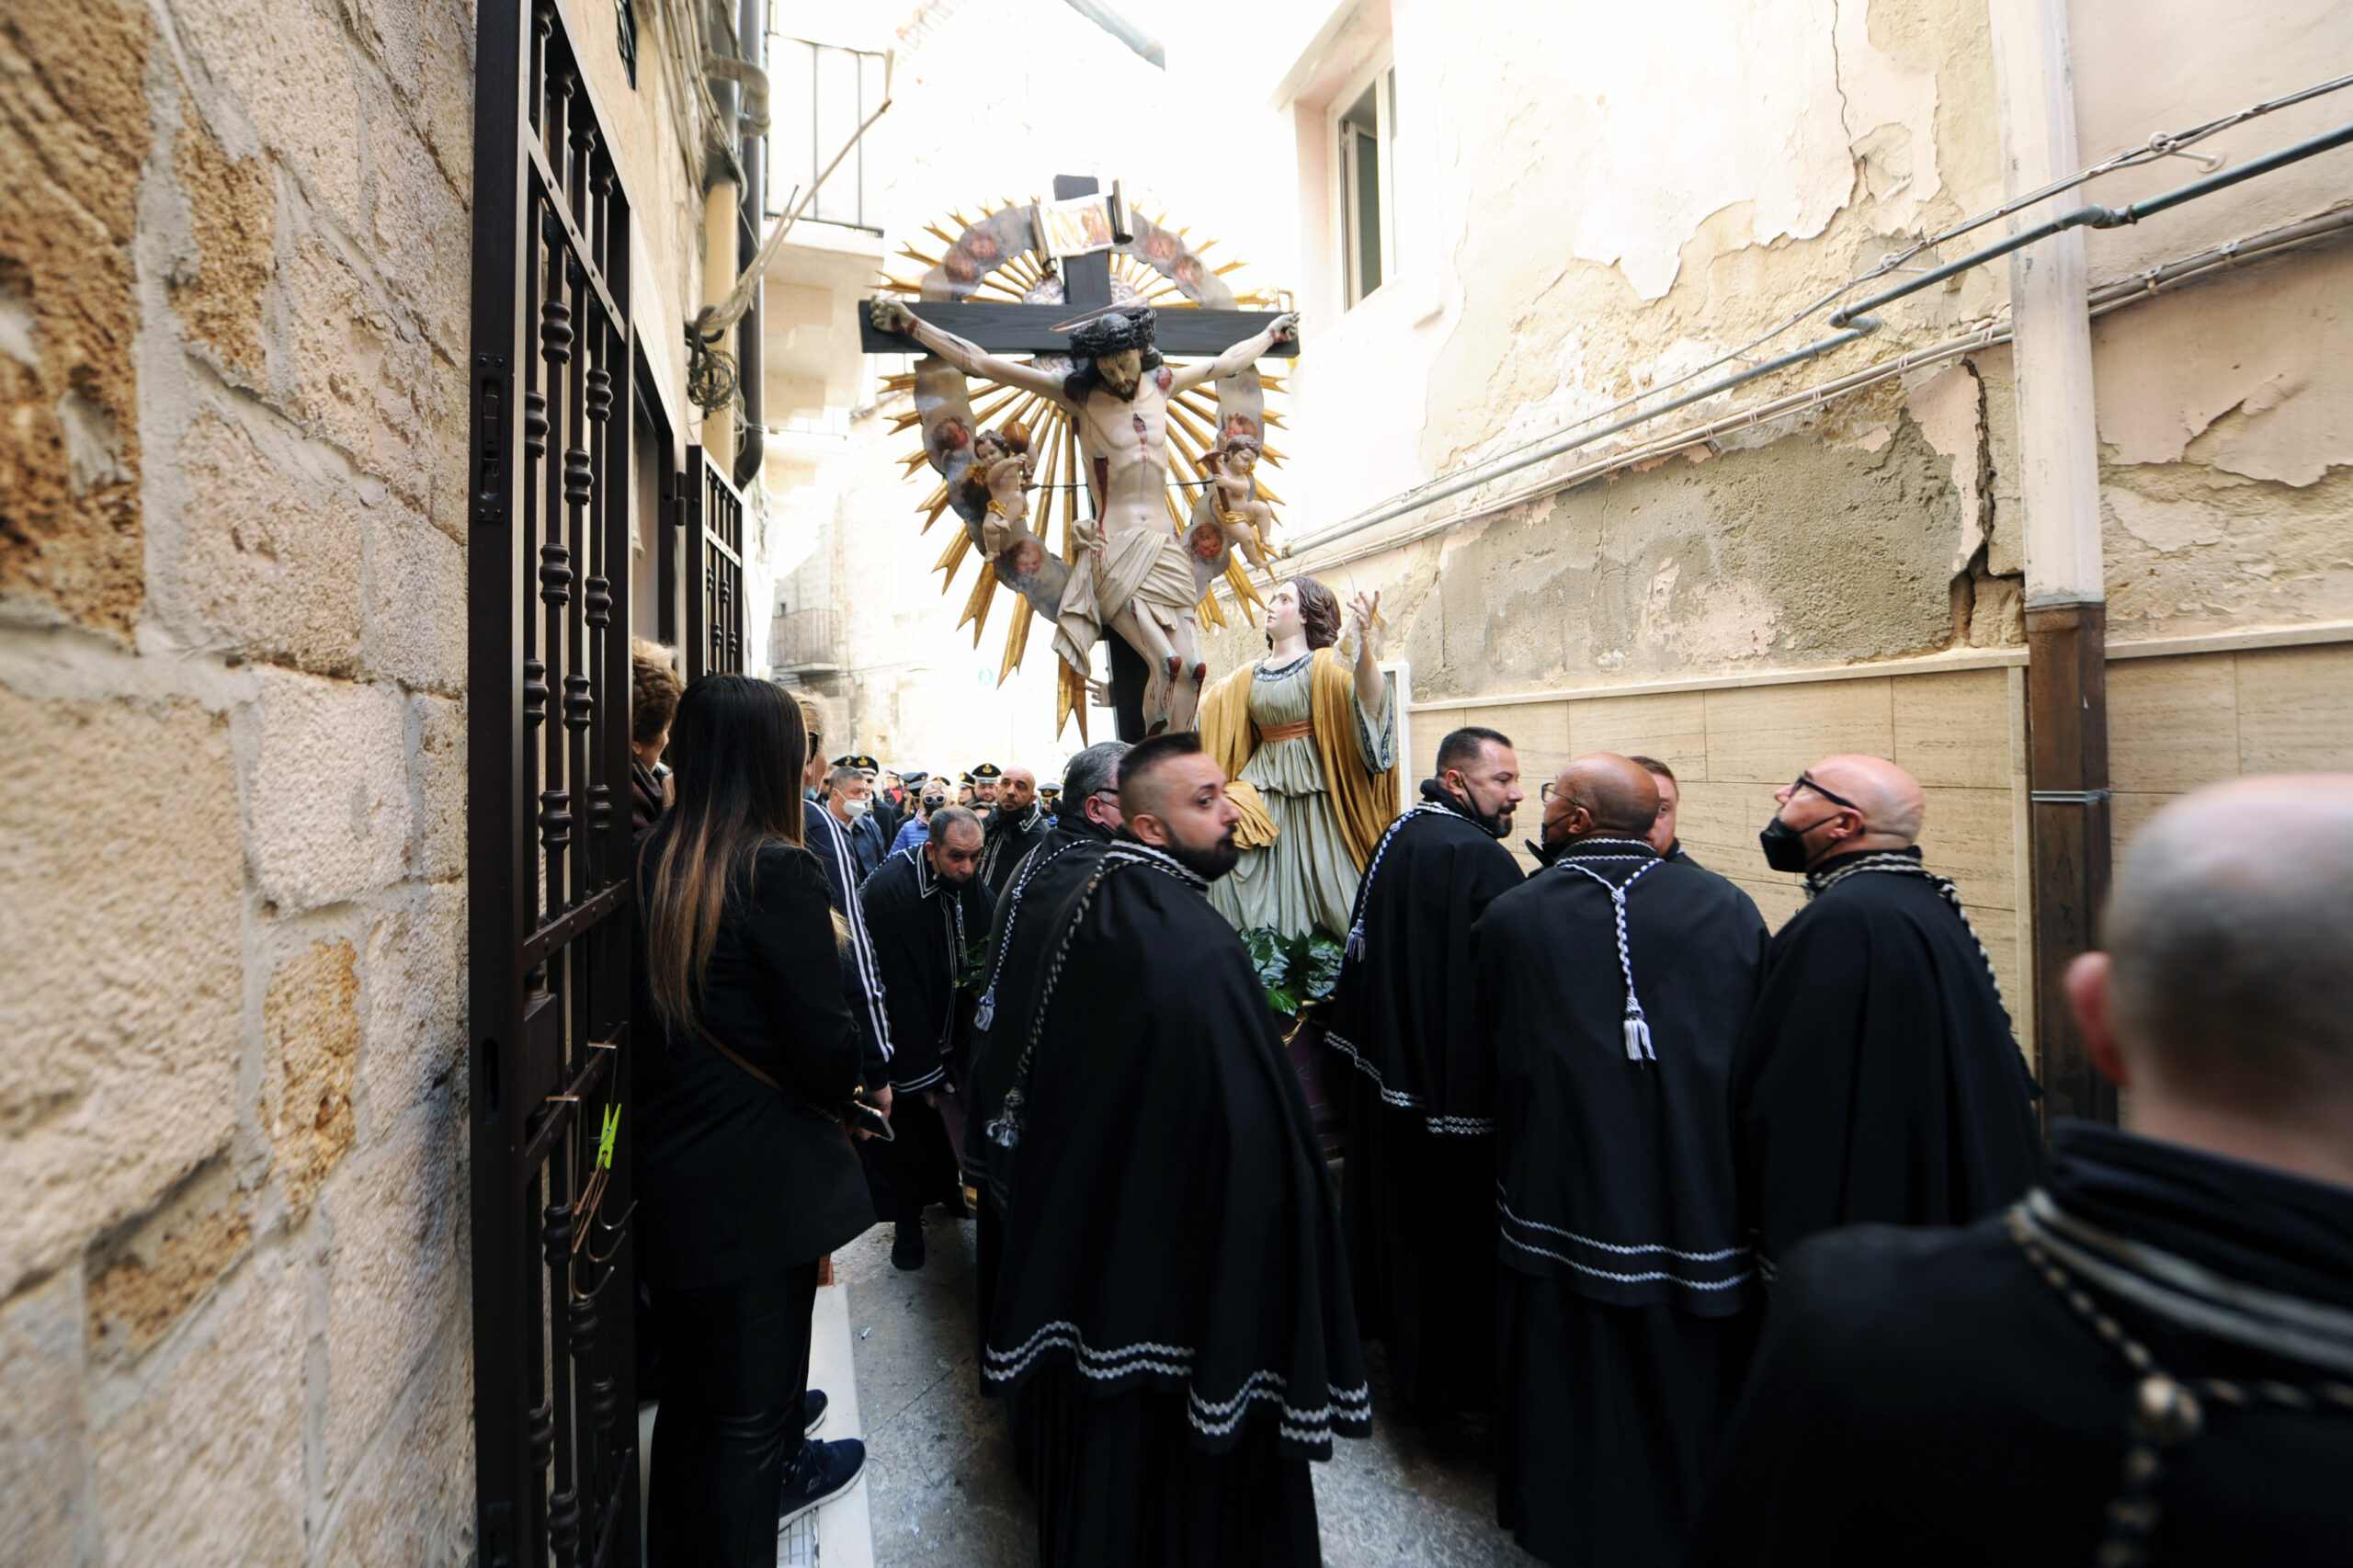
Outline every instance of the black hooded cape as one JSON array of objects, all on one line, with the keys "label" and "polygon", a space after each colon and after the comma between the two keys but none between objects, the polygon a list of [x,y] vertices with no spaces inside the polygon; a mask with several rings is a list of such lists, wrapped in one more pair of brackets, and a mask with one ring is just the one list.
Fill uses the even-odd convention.
[{"label": "black hooded cape", "polygon": [[972,1005],[957,984],[967,949],[981,939],[989,921],[991,902],[976,877],[956,885],[936,875],[920,849],[909,848],[889,857],[859,892],[868,914],[897,1051],[892,1062],[893,1140],[860,1140],[859,1148],[879,1217],[889,1221],[915,1221],[927,1202],[957,1209],[961,1199],[956,1156],[942,1113],[924,1096],[949,1089],[951,1074],[960,1075]]},{"label": "black hooded cape", "polygon": [[962,1086],[966,1131],[961,1153],[964,1181],[975,1190],[974,1266],[979,1344],[985,1346],[1003,1247],[1002,1212],[988,1186],[985,1129],[997,1116],[1017,1062],[1051,957],[1050,944],[1060,936],[1052,915],[1086,885],[1112,839],[1108,832],[1081,819],[1076,827],[1062,823],[1026,863],[995,905],[986,975],[974,1013],[972,1051]]},{"label": "black hooded cape", "polygon": [[[1757,1284],[1738,1221],[1725,1090],[1733,1050],[1753,1004],[1768,934],[1751,900],[1723,878],[1628,839],[1589,839],[1572,845],[1555,865],[1496,898],[1473,930],[1481,1024],[1495,1054],[1500,1342],[1495,1412],[1499,1518],[1547,1563],[1641,1568],[1674,1561],[1696,1506],[1745,1362]],[[1633,1032],[1612,888],[1624,890],[1625,939],[1643,1033]]]},{"label": "black hooded cape", "polygon": [[1041,801],[1033,801],[1029,807],[1018,811],[1001,809],[992,813],[985,825],[984,843],[976,875],[993,896],[1000,896],[1026,858],[1054,831],[1054,820]]},{"label": "black hooded cape", "polygon": [[[1843,1568],[1901,1562],[1912,1568],[2082,1568],[2094,1562],[2120,1483],[2139,1375],[2022,1253],[2005,1214],[1955,1232],[1863,1227],[1804,1243],[1786,1261],[1750,1384],[1735,1415],[1688,1562],[1696,1568]],[[2090,1225],[2102,1238],[2075,1249],[2102,1267],[2103,1280],[2069,1267],[2065,1277],[2177,1382],[2222,1378],[2240,1389],[2353,1387],[2353,1189],[2099,1127],[2074,1122],[2058,1129],[2044,1189],[2021,1208],[2065,1238]],[[2347,1480],[2353,1475],[2353,1407],[2291,1409],[2259,1395],[2234,1403],[2205,1392],[2199,1432],[2162,1452],[2149,1562],[2182,1568],[2318,1568],[2348,1561]]]},{"label": "black hooded cape", "polygon": [[[1203,896],[1204,881],[1167,856],[1122,837],[1037,927],[1050,940],[1045,992],[989,1136],[989,1180],[1005,1203],[1004,1256],[982,1367],[986,1385],[1016,1392],[1044,1368],[1075,1369],[1090,1403],[1144,1390],[1178,1397],[1165,1405],[1189,1449],[1212,1456],[1250,1449],[1245,1435],[1274,1432],[1272,1453],[1289,1460],[1329,1457],[1332,1435],[1366,1436],[1370,1410],[1335,1213],[1301,1089],[1245,945]],[[1072,1505],[1051,1474],[1039,1474],[1040,1516]],[[995,1029],[1021,1023],[1001,994]],[[1129,1503],[1104,1495],[1082,1506],[1114,1510]]]},{"label": "black hooded cape", "polygon": [[1774,1261],[1807,1234],[1847,1224],[1964,1225],[2017,1199],[2033,1183],[2042,1157],[2031,1084],[1984,950],[1961,915],[1924,875],[1856,868],[1863,861],[1918,867],[1917,849],[1898,854],[1838,856],[1820,863],[1808,878],[1809,888],[1825,887],[1774,937],[1758,1002],[1733,1067],[1733,1116],[1745,1221],[1764,1258]]},{"label": "black hooded cape", "polygon": [[1392,824],[1361,881],[1325,1036],[1347,1118],[1342,1211],[1359,1328],[1384,1342],[1399,1403],[1418,1416],[1486,1408],[1493,1376],[1495,1253],[1493,1058],[1479,1027],[1471,929],[1494,898],[1523,881],[1515,858],[1431,781],[1423,785],[1423,801]]}]

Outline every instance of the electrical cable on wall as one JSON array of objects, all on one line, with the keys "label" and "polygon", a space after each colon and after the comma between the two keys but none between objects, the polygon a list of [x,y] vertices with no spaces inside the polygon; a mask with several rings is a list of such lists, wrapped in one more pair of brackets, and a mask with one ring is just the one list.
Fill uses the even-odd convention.
[{"label": "electrical cable on wall", "polygon": [[[1745,358],[1863,286],[1901,269],[1919,255],[2109,173],[2177,155],[2210,162],[2188,149],[2232,127],[2278,110],[2353,86],[2353,74],[2256,103],[2196,126],[2153,135],[2145,143],[2106,159],[1892,253],[1743,345],[1669,381],[1646,388],[1547,433],[1514,444],[1453,472],[1427,480],[1355,517],[1296,541],[1294,551],[1309,551],[1601,437],[1756,379],[1762,370],[1756,367],[1638,415],[1597,429],[1548,451],[1535,452],[1660,394]],[[1853,341],[1859,333],[1824,337],[1760,369],[1780,369]],[[2233,173],[2236,178],[2262,172],[2290,153],[2304,157],[2336,143],[2318,137]],[[1888,291],[1831,318],[1834,325],[1861,324],[1863,309],[1912,291],[1908,287]],[[2133,206],[2158,211],[2173,201],[2162,196]],[[1989,257],[1972,256],[1937,273],[1957,270]],[[1936,278],[1924,273],[1920,287]]]}]

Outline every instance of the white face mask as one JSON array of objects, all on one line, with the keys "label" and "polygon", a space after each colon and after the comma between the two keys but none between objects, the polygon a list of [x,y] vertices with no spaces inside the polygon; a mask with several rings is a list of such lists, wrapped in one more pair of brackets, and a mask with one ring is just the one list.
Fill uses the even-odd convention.
[{"label": "white face mask", "polygon": [[844,801],[844,808],[848,817],[854,821],[867,814],[870,809],[870,803],[868,800],[858,798],[851,798]]}]

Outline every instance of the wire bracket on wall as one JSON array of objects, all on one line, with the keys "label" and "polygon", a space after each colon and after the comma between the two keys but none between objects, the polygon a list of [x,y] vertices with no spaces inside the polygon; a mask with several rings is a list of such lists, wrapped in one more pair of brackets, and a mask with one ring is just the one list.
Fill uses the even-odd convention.
[{"label": "wire bracket on wall", "polygon": [[714,312],[707,307],[687,331],[688,359],[687,394],[689,401],[708,415],[729,405],[733,402],[738,385],[738,372],[734,358],[716,346],[725,338],[725,329],[708,330],[705,324]]}]

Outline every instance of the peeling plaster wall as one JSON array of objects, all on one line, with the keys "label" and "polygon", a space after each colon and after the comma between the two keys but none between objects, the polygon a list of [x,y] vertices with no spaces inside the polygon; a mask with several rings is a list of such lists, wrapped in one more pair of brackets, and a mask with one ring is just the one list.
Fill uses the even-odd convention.
[{"label": "peeling plaster wall", "polygon": [[[466,508],[473,8],[448,0],[0,0],[0,726],[34,777],[0,846],[0,1177],[14,1196],[0,1222],[0,1555],[12,1564],[462,1562],[472,1557],[472,1358],[464,1225]],[[690,208],[648,48],[647,97],[631,94],[611,52],[612,11],[583,6],[584,51],[614,125],[641,218],[638,295],[657,370],[677,375],[674,322],[699,290]]]},{"label": "peeling plaster wall", "polygon": [[2103,318],[2093,331],[2110,638],[2180,635],[2241,627],[2353,619],[2353,244],[2340,243],[2255,264],[2200,287]]}]

